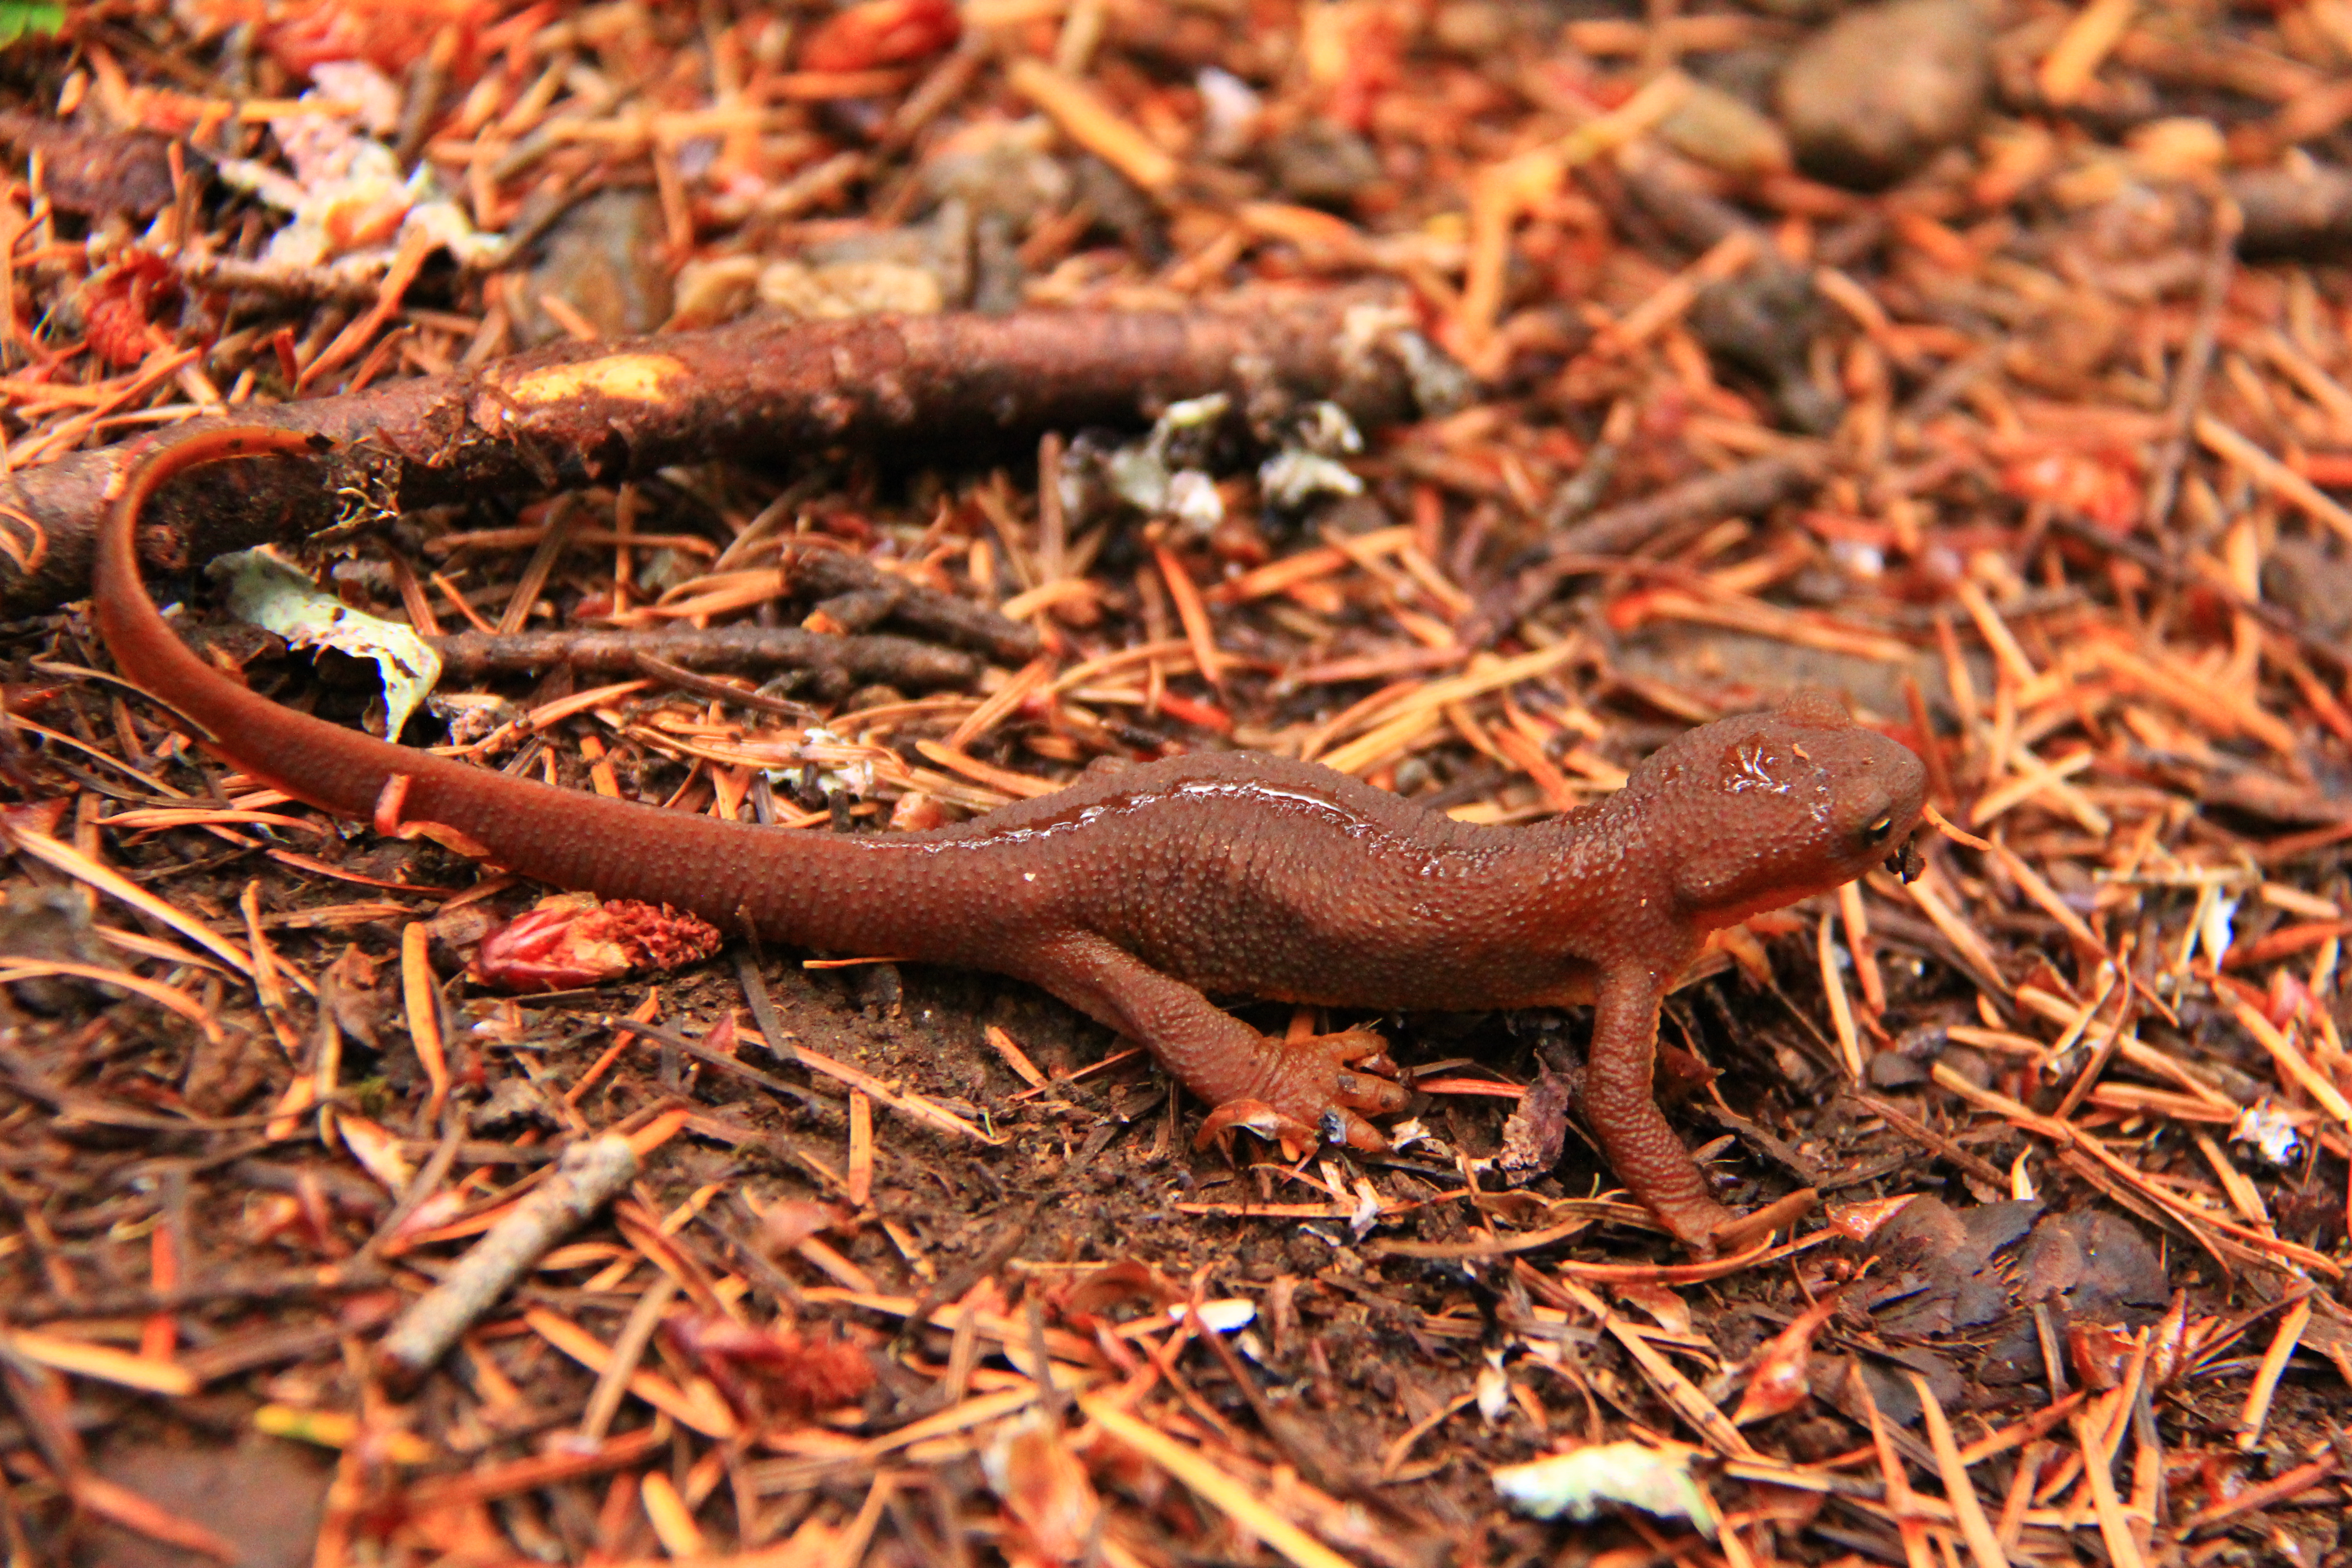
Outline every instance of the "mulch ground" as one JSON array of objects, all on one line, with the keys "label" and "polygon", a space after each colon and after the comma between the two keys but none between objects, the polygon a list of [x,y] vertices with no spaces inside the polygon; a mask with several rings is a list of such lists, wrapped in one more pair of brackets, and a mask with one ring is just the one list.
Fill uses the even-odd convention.
[{"label": "mulch ground", "polygon": [[[1802,131],[1872,73],[1791,68],[1832,24],[1809,9],[1215,0],[874,0],[840,10],[441,0],[126,0],[5,8],[0,405],[6,900],[0,908],[0,1556],[32,1564],[1037,1563],[2344,1563],[2352,1089],[2340,955],[2352,928],[2352,280],[2336,264],[2352,198],[2352,12],[2332,0],[2224,14],[2012,0],[1916,96],[1962,100],[1934,141],[1861,175]],[[1928,761],[1920,863],[1724,932],[1661,1030],[1674,1118],[1739,1207],[1818,1199],[1754,1251],[1693,1263],[1615,1188],[1568,1104],[1586,1013],[1365,1018],[1238,1003],[1266,1033],[1375,1026],[1416,1096],[1387,1156],[1223,1136],[1128,1042],[1001,978],[737,943],[688,961],[572,902],[527,952],[499,928],[548,894],[441,847],[326,819],[215,763],[111,668],[83,604],[91,525],[125,442],[228,407],[334,438],[319,465],[215,468],[159,507],[155,580],[209,656],[284,702],[382,727],[373,664],[298,652],[227,616],[196,568],[215,552],[345,523],[338,552],[298,552],[334,597],[431,641],[446,673],[405,738],[566,785],[812,833],[919,828],[1055,789],[1097,761],[1243,746],[1312,758],[1471,821],[1513,825],[1577,809],[1682,728],[1818,684]],[[496,1231],[571,1203],[517,1285],[472,1301],[421,1373],[384,1342]]]}]

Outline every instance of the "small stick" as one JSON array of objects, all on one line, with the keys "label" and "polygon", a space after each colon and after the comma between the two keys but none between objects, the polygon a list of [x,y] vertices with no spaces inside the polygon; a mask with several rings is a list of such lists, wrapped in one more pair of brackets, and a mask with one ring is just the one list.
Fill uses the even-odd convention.
[{"label": "small stick", "polygon": [[1034,657],[1041,645],[1036,631],[990,608],[883,572],[870,562],[838,550],[795,549],[784,563],[788,579],[795,594],[832,596],[868,593],[887,594],[887,616],[939,639],[1011,665]]},{"label": "small stick", "polygon": [[2151,537],[2162,540],[2178,497],[2179,477],[2190,447],[2191,433],[2218,340],[2220,320],[2236,265],[2238,242],[2244,221],[2236,204],[2225,198],[2212,206],[2208,253],[2201,277],[2199,310],[2177,370],[2172,395],[2166,415],[2166,435],[2147,489],[2143,525]]},{"label": "small stick", "polygon": [[2073,517],[2053,516],[2050,529],[2091,548],[2125,559],[2177,589],[2194,586],[2221,599],[2233,613],[2247,615],[2280,637],[2290,639],[2305,654],[2346,668],[2352,668],[2352,660],[2343,648],[2306,630],[2298,618],[2273,603],[2242,597],[2228,582],[2193,572],[2137,538],[2110,533],[2095,525]]},{"label": "small stick", "polygon": [[441,1283],[404,1310],[383,1340],[380,1351],[391,1378],[412,1382],[428,1370],[495,1301],[563,1236],[581,1225],[635,1178],[640,1164],[628,1138],[609,1134],[567,1147],[549,1182],[520,1201],[514,1210],[491,1227]]},{"label": "small stick", "polygon": [[638,672],[675,689],[749,710],[769,713],[804,724],[822,721],[822,714],[809,706],[756,690],[736,687],[714,678],[703,676],[641,650],[634,656],[633,662]]},{"label": "small stick", "polygon": [[1603,510],[1547,539],[1537,560],[1488,596],[1462,635],[1464,642],[1481,647],[1508,633],[1517,623],[1549,597],[1562,581],[1589,570],[1588,558],[1628,553],[1666,530],[1694,519],[1759,515],[1811,489],[1822,479],[1825,465],[1809,454],[1758,458],[1725,471],[1700,476],[1648,497]]}]

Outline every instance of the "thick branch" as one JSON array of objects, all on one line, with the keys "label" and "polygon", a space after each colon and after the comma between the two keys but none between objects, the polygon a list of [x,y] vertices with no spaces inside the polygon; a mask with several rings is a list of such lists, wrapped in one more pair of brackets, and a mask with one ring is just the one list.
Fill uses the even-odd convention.
[{"label": "thick branch", "polygon": [[[1308,399],[1333,398],[1365,426],[1412,416],[1412,382],[1378,306],[1360,293],[1286,296],[1242,310],[1182,313],[1029,312],[786,323],[761,321],[611,343],[558,345],[487,365],[305,403],[237,410],[238,417],[315,433],[375,455],[369,482],[404,507],[620,480],[674,464],[724,459],[800,461],[828,451],[877,449],[914,467],[936,444],[1088,423],[1125,421],[1172,400],[1224,390],[1253,420],[1267,420]],[[332,521],[338,500],[300,463],[240,464],[191,475],[158,498],[148,552],[184,566],[228,550],[303,537]],[[0,561],[0,616],[35,613],[86,593],[96,516],[131,442],[23,471],[0,487],[0,525],[22,542],[27,521],[40,530],[43,556],[29,574]]]}]

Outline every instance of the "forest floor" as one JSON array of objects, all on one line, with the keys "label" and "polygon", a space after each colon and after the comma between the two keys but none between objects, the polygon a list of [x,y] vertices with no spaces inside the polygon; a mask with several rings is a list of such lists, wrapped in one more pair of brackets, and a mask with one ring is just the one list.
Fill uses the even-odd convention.
[{"label": "forest floor", "polygon": [[[1846,12],[1412,0],[873,0],[841,9],[451,0],[111,0],[42,16],[0,54],[0,608],[8,614],[0,964],[0,1562],[47,1564],[979,1563],[2348,1563],[2352,1079],[2341,950],[2352,924],[2352,9],[1908,0]],[[1507,827],[1586,806],[1685,727],[1823,686],[1928,763],[1918,861],[1727,931],[1665,1010],[1670,1115],[1739,1209],[1814,1194],[1750,1251],[1695,1262],[1618,1188],[1567,1101],[1587,1011],[1376,1017],[1234,1001],[1267,1034],[1374,1026],[1413,1099],[1389,1154],[1223,1133],[1138,1049],[1034,988],[987,974],[734,942],[667,966],[575,903],[547,915],[558,948],[519,959],[492,930],[549,893],[429,841],[331,820],[205,756],[170,710],[117,678],[86,604],[91,534],[129,442],[234,410],[324,436],[320,465],[223,465],[155,509],[153,581],[208,655],[283,703],[382,730],[375,667],[237,624],[194,569],[219,550],[358,523],[316,566],[332,596],[437,648],[441,688],[404,737],[573,788],[819,835],[918,829],[1055,790],[1094,764],[1241,747],[1312,759],[1466,820]],[[505,1220],[546,1210],[601,1156],[618,1173],[413,1376],[383,1346]]]}]

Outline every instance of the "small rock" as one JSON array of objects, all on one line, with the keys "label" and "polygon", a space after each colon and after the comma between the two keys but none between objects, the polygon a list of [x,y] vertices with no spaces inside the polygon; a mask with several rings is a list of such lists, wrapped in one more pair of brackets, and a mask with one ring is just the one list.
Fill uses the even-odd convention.
[{"label": "small rock", "polygon": [[1704,81],[1695,81],[1682,101],[1658,126],[1658,134],[1665,143],[1685,156],[1739,179],[1759,179],[1788,173],[1792,160],[1789,142],[1778,124],[1737,94]]},{"label": "small rock", "polygon": [[1790,428],[1816,436],[1834,430],[1843,413],[1843,400],[1812,379],[1810,345],[1824,324],[1826,313],[1807,272],[1769,260],[1706,289],[1695,303],[1687,321],[1693,332],[1710,353],[1763,383],[1770,391],[1782,422]]},{"label": "small rock", "polygon": [[521,339],[531,345],[565,336],[565,330],[539,304],[542,296],[552,295],[572,308],[608,339],[651,333],[667,320],[672,305],[671,273],[663,255],[667,234],[658,198],[647,191],[606,191],[580,203],[557,224],[546,241],[541,260],[527,276],[518,303],[516,325]]},{"label": "small rock", "polygon": [[2278,540],[2261,565],[2261,579],[2264,595],[2297,619],[2312,637],[2341,646],[2352,637],[2352,563],[2315,542],[2289,537]]},{"label": "small rock", "polygon": [[1430,22],[1431,41],[1447,52],[1472,58],[1486,56],[1512,42],[1520,28],[1521,18],[1514,6],[1493,0],[1452,0],[1437,8]]},{"label": "small rock", "polygon": [[1929,1071],[1922,1064],[1892,1050],[1881,1050],[1871,1057],[1866,1065],[1866,1079],[1873,1088],[1890,1089],[1915,1088],[1929,1081]]},{"label": "small rock", "polygon": [[1890,0],[1849,12],[1811,37],[1792,55],[1776,87],[1776,109],[1803,169],[1826,180],[1860,188],[1883,187],[1916,169],[1934,153],[1968,133],[1981,110],[1990,84],[1990,32],[1986,17],[1971,0]]},{"label": "small rock", "polygon": [[919,174],[925,189],[938,201],[961,198],[981,215],[997,214],[1025,226],[1045,213],[1061,211],[1070,200],[1075,182],[1069,170],[1051,154],[1052,127],[1043,117],[1017,121],[991,121],[950,132],[929,156]]},{"label": "small rock", "polygon": [[930,219],[922,225],[850,235],[810,246],[797,258],[772,261],[761,270],[757,289],[762,303],[803,320],[838,319],[874,314],[928,314],[968,304],[972,294],[975,224],[971,202],[957,196],[942,202]]},{"label": "small rock", "polygon": [[886,262],[916,267],[932,275],[945,308],[959,308],[968,300],[971,289],[975,216],[972,204],[961,196],[944,199],[924,222],[897,228],[854,233],[811,244],[802,253],[802,258],[818,268],[843,263]]},{"label": "small rock", "polygon": [[677,327],[703,327],[733,319],[749,308],[757,297],[757,283],[763,267],[757,257],[739,254],[709,257],[688,261],[679,269],[675,285],[675,305],[670,325]]},{"label": "small rock", "polygon": [[1775,83],[1789,59],[1788,48],[1775,45],[1755,45],[1688,58],[1684,65],[1694,79],[1734,97],[1760,110],[1769,110]]},{"label": "small rock", "polygon": [[[0,910],[0,957],[38,963],[62,961],[110,968],[116,962],[93,930],[90,896],[79,886],[42,887],[18,879],[7,885]],[[36,1012],[59,1014],[91,995],[120,996],[119,989],[71,977],[34,975],[14,988],[15,998]]]},{"label": "small rock", "polygon": [[1276,185],[1289,200],[1307,205],[1343,205],[1382,177],[1376,153],[1363,138],[1341,124],[1319,119],[1305,121],[1273,140],[1265,150],[1268,169]]},{"label": "small rock", "polygon": [[1199,146],[1200,156],[1213,163],[1228,163],[1243,154],[1254,142],[1265,104],[1260,94],[1240,78],[1213,65],[1200,69],[1195,79],[1202,105],[1202,127]]},{"label": "small rock", "polygon": [[[235,1545],[241,1568],[294,1568],[310,1563],[332,1468],[289,1444],[254,1436],[226,1450],[126,1441],[110,1444],[97,1457],[96,1468],[102,1477],[140,1495],[168,1513],[213,1531]],[[211,1568],[212,1559],[102,1523],[94,1526],[73,1560],[82,1568]]]},{"label": "small rock", "polygon": [[1151,201],[1104,161],[1089,154],[1076,158],[1072,167],[1075,200],[1085,203],[1095,215],[1097,225],[1117,234],[1122,243],[1153,268],[1165,264],[1173,255],[1160,215]]},{"label": "small rock", "polygon": [[919,267],[890,261],[844,261],[814,268],[799,260],[784,259],[769,264],[761,273],[757,289],[763,303],[800,320],[832,320],[886,313],[915,315],[936,313],[943,308],[943,297],[936,277]]},{"label": "small rock", "polygon": [[1372,496],[1360,494],[1340,499],[1316,519],[1318,528],[1336,531],[1343,535],[1359,537],[1392,525],[1397,520]]}]

